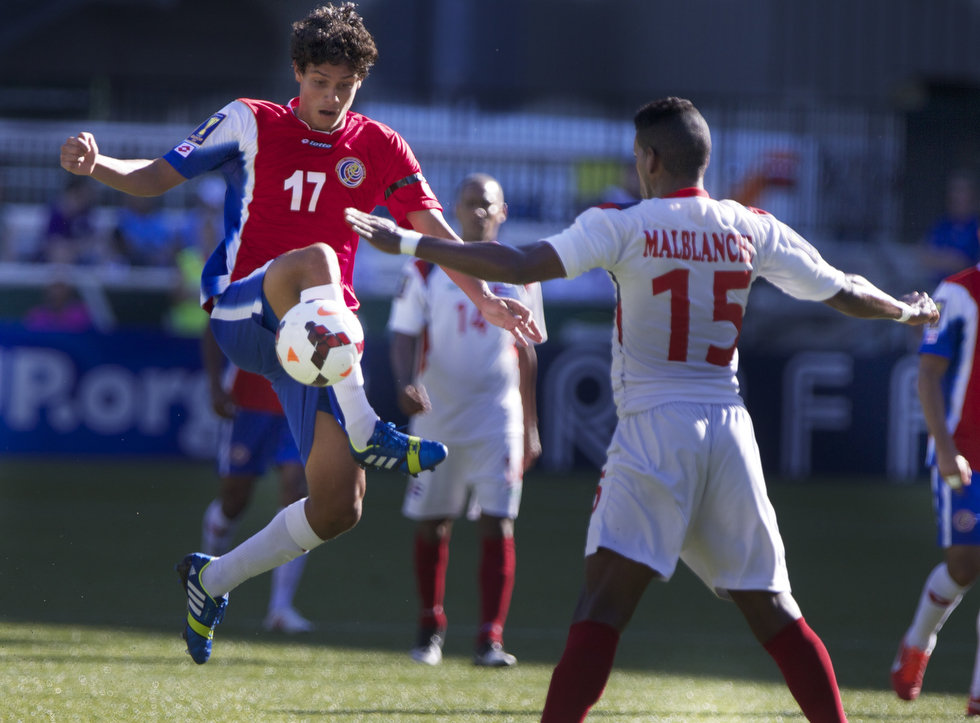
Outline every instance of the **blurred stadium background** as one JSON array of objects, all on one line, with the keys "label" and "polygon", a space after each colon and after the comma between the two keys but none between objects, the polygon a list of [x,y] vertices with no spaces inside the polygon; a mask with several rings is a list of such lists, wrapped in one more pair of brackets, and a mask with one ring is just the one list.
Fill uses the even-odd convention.
[{"label": "blurred stadium background", "polygon": [[[808,236],[828,259],[897,293],[936,283],[922,261],[923,236],[943,209],[945,180],[953,172],[980,167],[980,3],[969,0],[830,0],[820,3],[701,0],[679,4],[641,0],[502,0],[492,3],[451,0],[365,0],[358,5],[379,42],[381,57],[355,107],[395,127],[410,141],[436,193],[449,205],[459,178],[478,169],[501,179],[512,213],[501,240],[521,243],[560,229],[591,202],[632,196],[630,113],[649,98],[673,93],[695,99],[712,125],[716,148],[707,184],[713,195],[741,197],[780,216]],[[201,408],[194,336],[201,320],[192,314],[194,265],[178,252],[213,239],[198,236],[212,191],[205,180],[186,184],[147,208],[137,208],[112,190],[94,186],[80,191],[90,206],[89,252],[69,259],[50,251],[52,208],[65,203],[69,176],[58,167],[58,146],[67,134],[92,129],[107,154],[155,158],[231,98],[243,95],[287,100],[294,91],[287,46],[289,23],[310,9],[307,2],[183,2],[179,0],[9,0],[0,7],[0,347],[0,446],[5,454],[208,455],[207,410]],[[742,336],[743,380],[747,402],[756,410],[767,467],[786,475],[871,473],[902,481],[921,478],[922,424],[913,389],[916,336],[895,325],[851,323],[816,305],[798,304],[760,283]],[[574,282],[550,282],[545,291],[552,340],[542,351],[542,413],[549,470],[599,463],[611,420],[604,370],[612,296],[607,278],[595,273]],[[384,323],[400,260],[361,247],[357,281],[371,343],[367,361],[374,404],[396,418],[387,381]],[[44,301],[54,285],[77,292],[94,329],[79,335],[24,328],[25,314]],[[165,260],[126,257],[119,238],[140,233],[167,235]]]}]

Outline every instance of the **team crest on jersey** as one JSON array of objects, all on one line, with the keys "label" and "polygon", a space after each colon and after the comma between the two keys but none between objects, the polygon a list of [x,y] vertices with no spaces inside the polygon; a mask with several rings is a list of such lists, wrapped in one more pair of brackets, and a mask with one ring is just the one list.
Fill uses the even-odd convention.
[{"label": "team crest on jersey", "polygon": [[201,145],[204,141],[226,117],[225,113],[215,113],[203,123],[189,136],[187,140],[197,145]]},{"label": "team crest on jersey", "polygon": [[962,533],[970,533],[976,526],[977,522],[977,518],[976,514],[968,510],[958,510],[953,516],[952,523],[955,530]]},{"label": "team crest on jersey", "polygon": [[365,178],[366,172],[365,166],[359,159],[352,157],[347,157],[340,160],[336,166],[336,170],[338,178],[343,185],[349,188],[356,188],[361,185]]}]

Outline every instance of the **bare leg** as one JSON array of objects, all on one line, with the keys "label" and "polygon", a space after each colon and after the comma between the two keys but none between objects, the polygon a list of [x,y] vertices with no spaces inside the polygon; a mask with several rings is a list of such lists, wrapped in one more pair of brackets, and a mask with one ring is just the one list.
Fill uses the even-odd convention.
[{"label": "bare leg", "polygon": [[542,723],[565,723],[584,720],[589,710],[600,698],[611,671],[620,634],[630,619],[644,591],[656,573],[649,568],[601,547],[597,552],[586,558],[585,582],[576,608],[563,655],[553,673],[542,717]]}]

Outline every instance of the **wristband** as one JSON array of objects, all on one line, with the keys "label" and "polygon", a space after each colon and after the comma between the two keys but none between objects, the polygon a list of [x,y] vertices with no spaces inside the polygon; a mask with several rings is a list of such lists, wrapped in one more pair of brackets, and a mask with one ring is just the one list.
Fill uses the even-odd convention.
[{"label": "wristband", "polygon": [[908,321],[911,317],[913,313],[913,310],[911,306],[903,302],[900,302],[900,306],[902,310],[901,316],[894,320],[900,323],[904,323]]},{"label": "wristband", "polygon": [[400,240],[399,252],[403,255],[414,256],[417,247],[423,234],[413,230],[407,230],[398,228],[398,233]]}]

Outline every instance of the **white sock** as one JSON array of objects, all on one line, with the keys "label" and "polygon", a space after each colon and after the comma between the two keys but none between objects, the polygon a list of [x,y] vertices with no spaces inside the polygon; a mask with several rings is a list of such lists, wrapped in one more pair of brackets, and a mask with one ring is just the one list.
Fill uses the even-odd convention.
[{"label": "white sock", "polygon": [[355,368],[354,373],[332,387],[344,417],[345,430],[352,445],[359,450],[364,449],[373,433],[379,418],[368,400],[364,389],[363,374],[359,363]]},{"label": "white sock", "polygon": [[346,305],[342,287],[338,284],[327,284],[307,288],[301,291],[300,296],[300,303],[318,299],[324,299],[338,302]]},{"label": "white sock", "polygon": [[223,513],[220,499],[214,499],[205,510],[202,525],[202,552],[211,555],[222,555],[230,549],[239,521],[230,519]]},{"label": "white sock", "polygon": [[905,643],[931,654],[935,646],[942,626],[956,607],[969,587],[961,587],[950,577],[946,563],[941,563],[931,572],[924,585],[912,623],[905,636]]},{"label": "white sock", "polygon": [[[348,378],[333,386],[337,400],[344,417],[345,429],[349,439],[356,449],[364,449],[373,433],[378,416],[367,399],[364,389],[364,377],[359,363]],[[345,303],[342,287],[338,284],[327,284],[308,288],[301,291],[300,302],[316,299],[328,299]]]},{"label": "white sock", "polygon": [[282,510],[262,529],[226,554],[216,558],[209,564],[202,575],[201,583],[213,597],[218,598],[248,579],[290,561],[324,542],[314,533],[305,515],[305,497]]},{"label": "white sock", "polygon": [[304,554],[272,570],[271,592],[269,601],[268,612],[272,613],[278,610],[283,610],[292,606],[296,591],[306,565],[307,555]]}]

